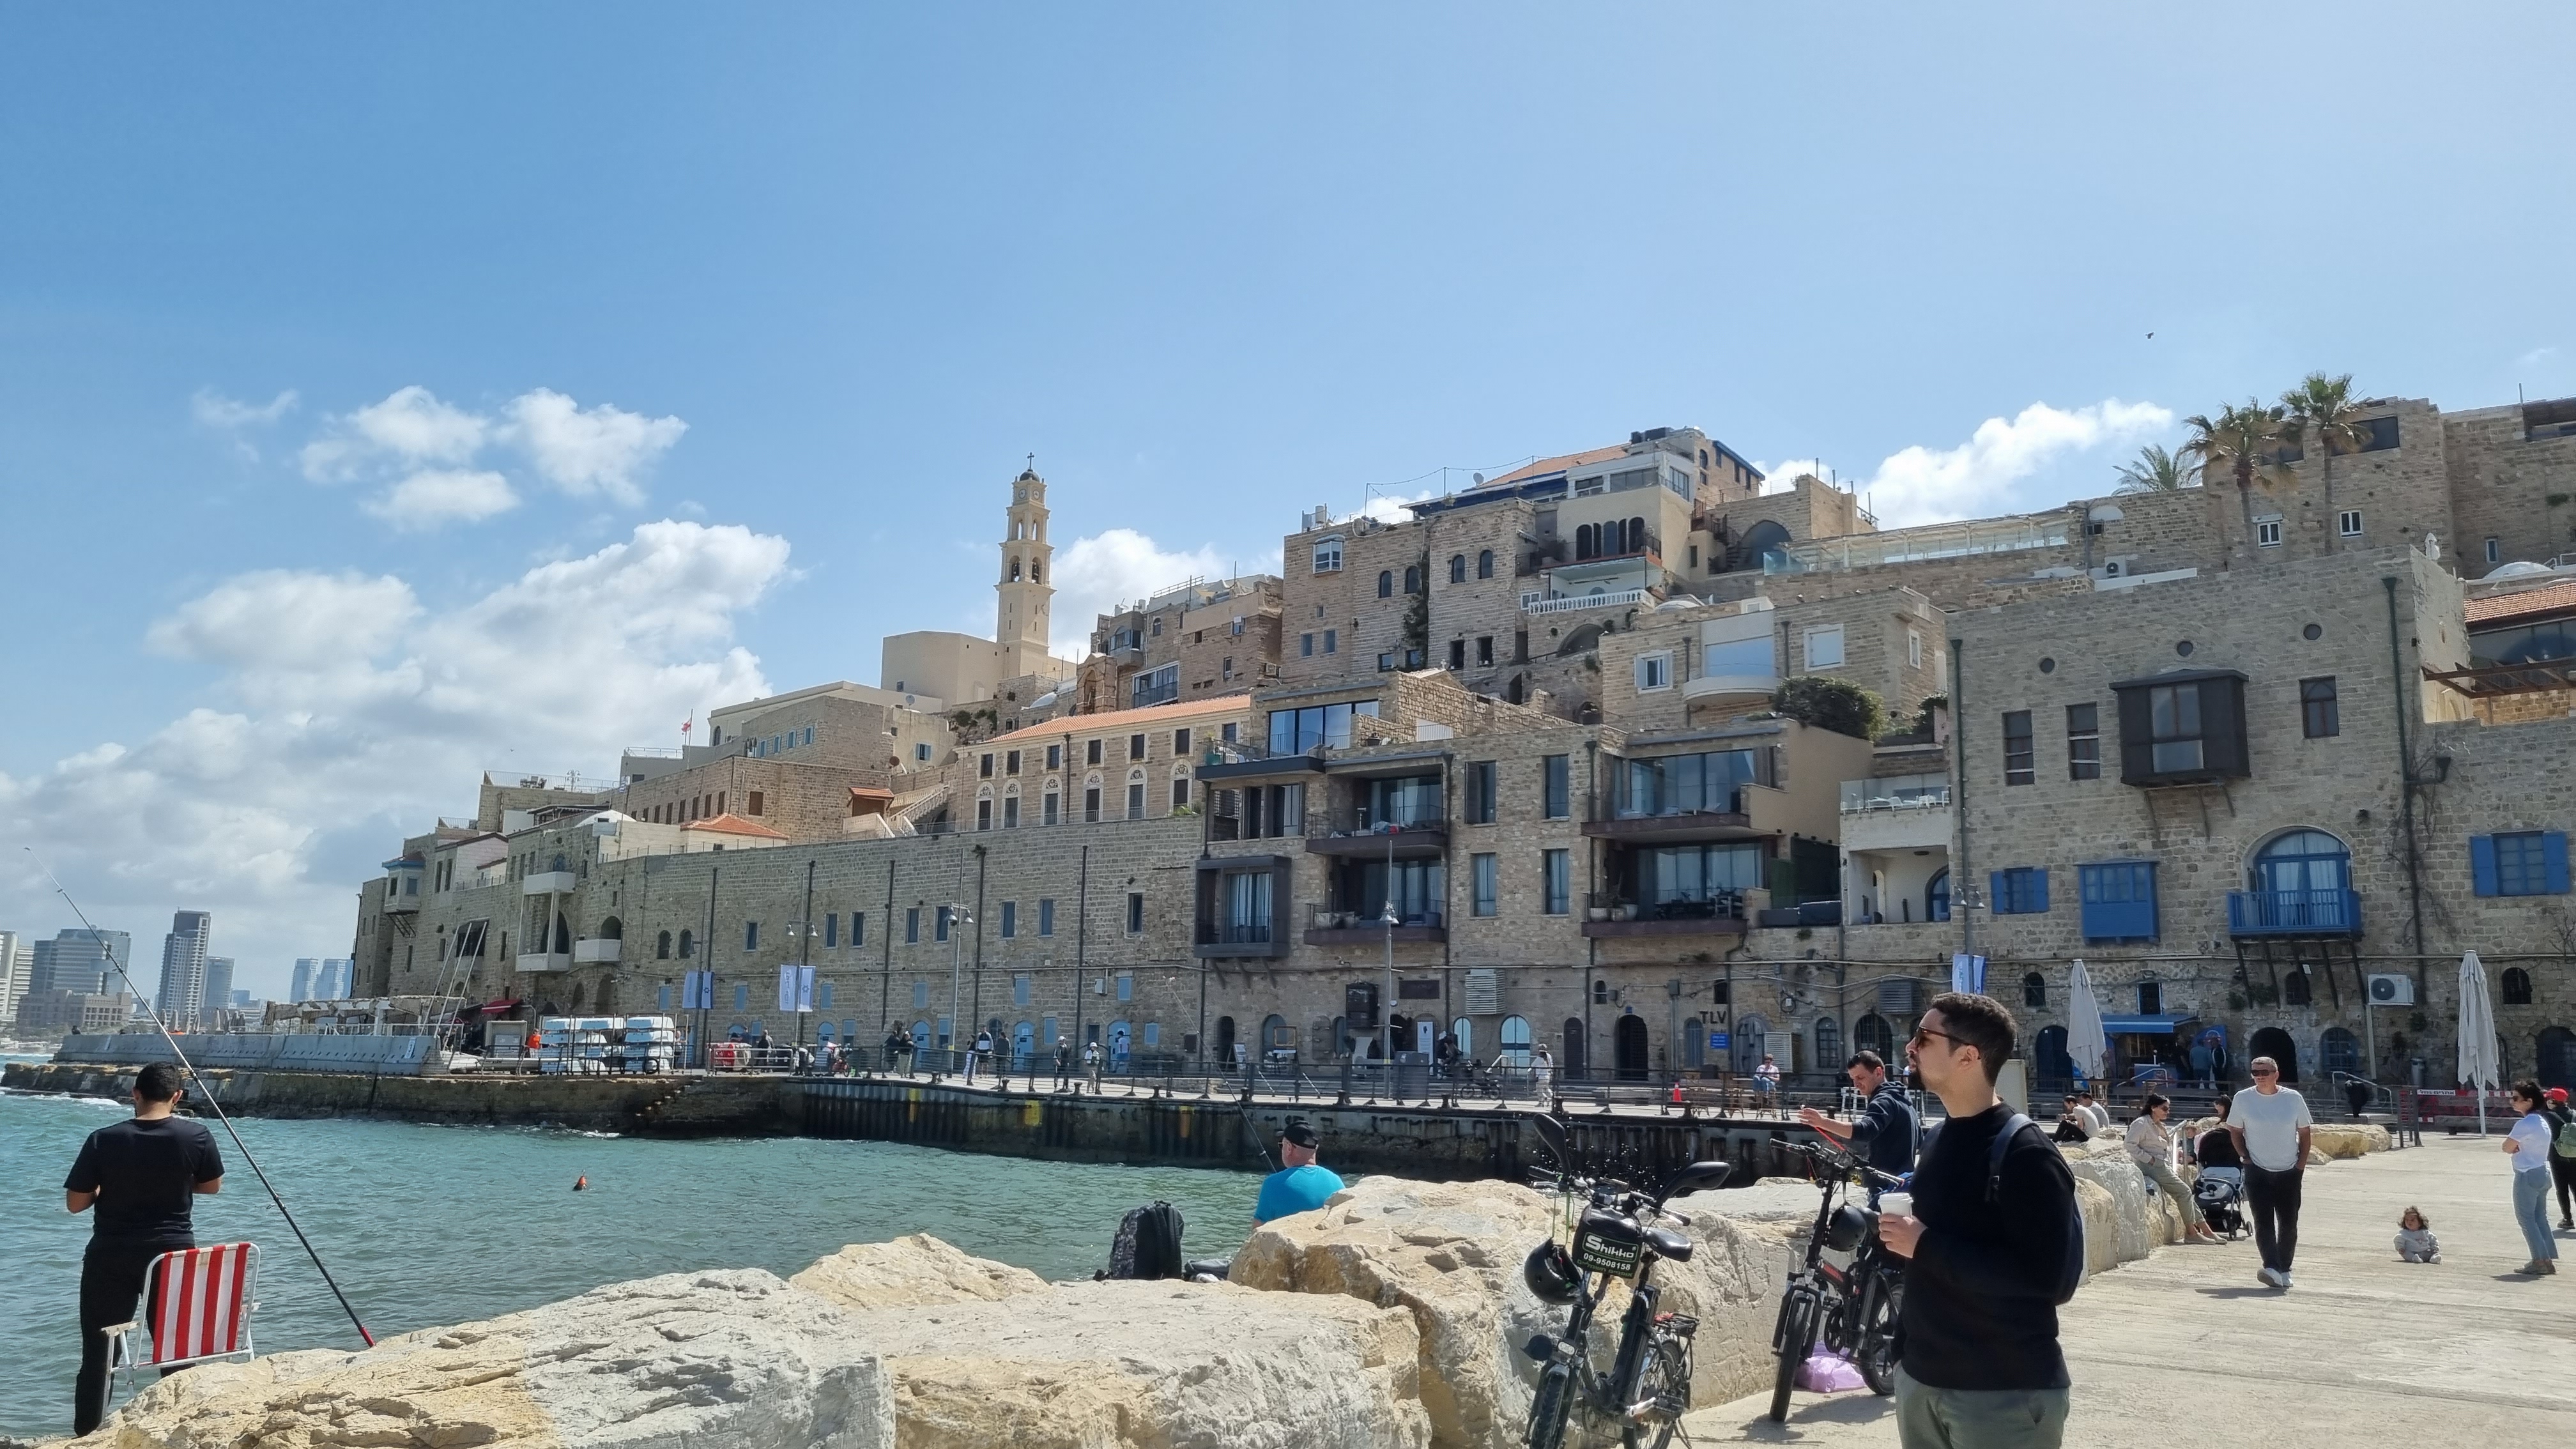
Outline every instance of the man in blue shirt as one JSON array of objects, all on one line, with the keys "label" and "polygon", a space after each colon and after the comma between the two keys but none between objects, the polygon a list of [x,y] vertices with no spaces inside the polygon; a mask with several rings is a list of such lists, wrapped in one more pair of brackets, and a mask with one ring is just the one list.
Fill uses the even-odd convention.
[{"label": "man in blue shirt", "polygon": [[1864,1049],[1853,1054],[1845,1073],[1866,1104],[1858,1120],[1847,1125],[1811,1107],[1801,1109],[1801,1122],[1819,1133],[1864,1154],[1869,1167],[1898,1178],[1913,1171],[1921,1131],[1904,1086],[1893,1078],[1878,1053]]},{"label": "man in blue shirt", "polygon": [[1256,1204],[1253,1221],[1258,1225],[1322,1207],[1332,1194],[1345,1187],[1342,1178],[1317,1163],[1319,1136],[1313,1127],[1300,1119],[1291,1119],[1284,1129],[1280,1150],[1281,1169],[1264,1179]]}]

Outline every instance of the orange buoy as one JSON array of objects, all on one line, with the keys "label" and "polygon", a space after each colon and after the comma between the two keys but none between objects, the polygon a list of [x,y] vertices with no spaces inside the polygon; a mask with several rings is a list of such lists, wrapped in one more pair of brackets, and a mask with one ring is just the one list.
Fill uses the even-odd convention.
[{"label": "orange buoy", "polygon": [[586,1175],[579,1175],[573,1187],[573,1191],[582,1191],[587,1189],[587,1180]]}]

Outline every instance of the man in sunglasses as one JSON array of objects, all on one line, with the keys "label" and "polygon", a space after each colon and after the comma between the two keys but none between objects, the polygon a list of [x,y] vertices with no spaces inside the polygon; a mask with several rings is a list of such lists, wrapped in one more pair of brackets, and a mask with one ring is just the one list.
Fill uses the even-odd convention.
[{"label": "man in sunglasses", "polygon": [[[2015,1044],[2016,1026],[2005,1006],[1983,995],[1945,993],[1931,1002],[1906,1050],[1922,1087],[1940,1098],[1948,1116],[1927,1139],[1912,1184],[1912,1214],[1880,1216],[1878,1234],[1889,1250],[1907,1261],[1895,1403],[1902,1449],[2058,1449],[2063,1439],[2071,1380],[2058,1340],[2057,1306],[2072,1293],[2068,1264],[2081,1276],[2081,1231],[2070,1170],[2042,1132],[1998,1097],[1993,1084]],[[2007,1127],[2013,1128],[1999,1161],[1992,1150]]]},{"label": "man in sunglasses", "polygon": [[2303,1094],[2282,1088],[2277,1062],[2263,1055],[2248,1064],[2254,1090],[2235,1093],[2226,1123],[2244,1167],[2246,1195],[2261,1263],[2257,1279],[2273,1288],[2289,1289],[2297,1238],[2305,1167],[2312,1138],[2312,1116]]}]

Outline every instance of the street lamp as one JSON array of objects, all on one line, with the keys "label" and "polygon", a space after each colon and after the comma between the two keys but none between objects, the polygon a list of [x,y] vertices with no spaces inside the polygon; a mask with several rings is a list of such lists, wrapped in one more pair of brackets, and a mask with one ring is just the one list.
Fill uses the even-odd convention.
[{"label": "street lamp", "polygon": [[1389,1084],[1395,1083],[1396,1051],[1392,1004],[1397,995],[1393,967],[1393,931],[1400,922],[1394,898],[1396,892],[1395,865],[1395,835],[1389,833],[1386,868],[1386,897],[1382,908],[1381,923],[1384,929],[1383,997],[1381,1001],[1381,1029],[1386,1043],[1384,1050]]},{"label": "street lamp", "polygon": [[948,916],[950,942],[952,947],[952,998],[950,1015],[949,1050],[954,1055],[963,1024],[959,1017],[962,986],[962,972],[960,950],[965,926],[973,925],[973,918],[962,904],[952,903],[941,908]]}]

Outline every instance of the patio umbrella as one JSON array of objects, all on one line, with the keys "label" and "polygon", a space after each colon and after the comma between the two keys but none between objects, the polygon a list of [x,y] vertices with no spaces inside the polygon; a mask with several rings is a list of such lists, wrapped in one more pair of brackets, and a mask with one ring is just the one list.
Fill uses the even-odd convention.
[{"label": "patio umbrella", "polygon": [[2073,960],[2069,986],[2068,1055],[2088,1084],[2101,1081],[2108,1069],[2108,1044],[2099,1003],[2095,997],[2087,968],[2081,957]]},{"label": "patio umbrella", "polygon": [[2457,1074],[2460,1082],[2471,1086],[2477,1095],[2480,1133],[2486,1135],[2485,1095],[2498,1085],[2500,1072],[2499,1049],[2492,1008],[2481,961],[2474,949],[2465,953],[2460,970],[2457,1011]]}]

